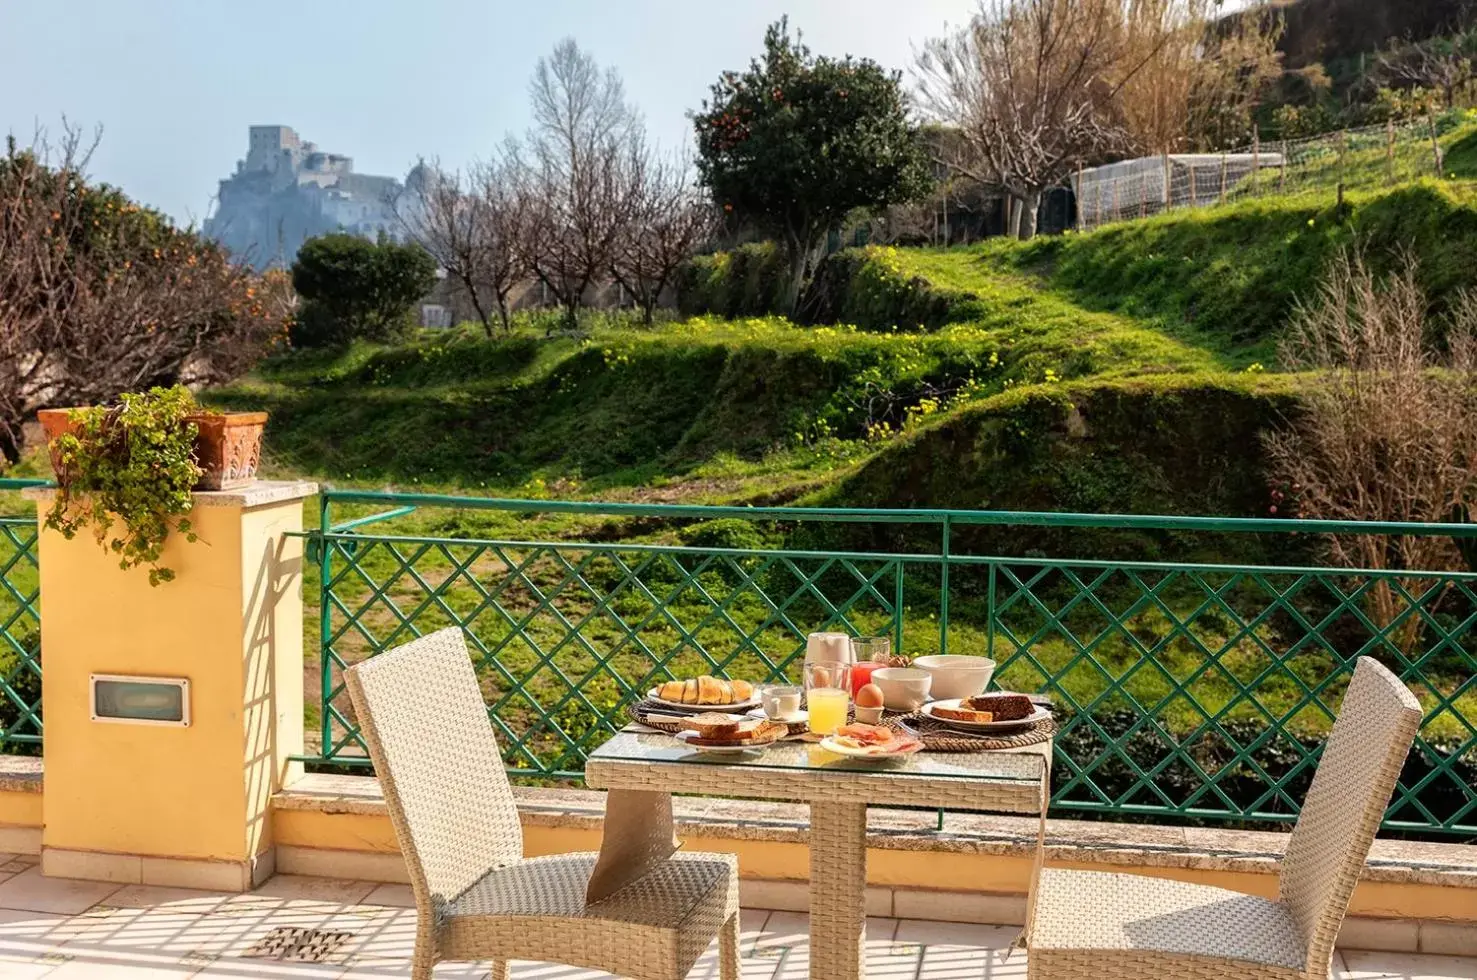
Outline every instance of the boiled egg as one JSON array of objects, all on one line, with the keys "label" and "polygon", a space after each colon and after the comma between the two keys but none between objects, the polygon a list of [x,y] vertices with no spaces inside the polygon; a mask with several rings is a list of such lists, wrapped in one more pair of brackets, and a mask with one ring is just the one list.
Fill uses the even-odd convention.
[{"label": "boiled egg", "polygon": [[854,699],[856,707],[867,708],[881,708],[884,703],[884,697],[881,689],[877,684],[869,683],[859,688]]}]

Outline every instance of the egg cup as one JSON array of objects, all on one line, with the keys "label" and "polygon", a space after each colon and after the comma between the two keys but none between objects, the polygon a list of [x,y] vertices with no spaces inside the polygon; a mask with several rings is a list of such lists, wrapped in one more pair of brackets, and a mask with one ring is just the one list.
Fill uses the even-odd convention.
[{"label": "egg cup", "polygon": [[869,707],[856,706],[854,709],[856,722],[866,724],[876,725],[881,723],[883,710],[883,706]]}]

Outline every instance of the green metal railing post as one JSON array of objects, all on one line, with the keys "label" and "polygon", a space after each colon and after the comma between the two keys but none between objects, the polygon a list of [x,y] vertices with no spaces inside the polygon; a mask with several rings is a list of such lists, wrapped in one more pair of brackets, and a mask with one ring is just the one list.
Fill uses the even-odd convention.
[{"label": "green metal railing post", "polygon": [[320,709],[321,753],[329,754],[333,745],[331,708],[334,695],[332,660],[332,600],[330,555],[333,546],[327,536],[331,523],[331,503],[334,495],[329,487],[322,486],[319,493],[318,552],[319,582],[320,683],[322,700]]},{"label": "green metal railing post", "polygon": [[905,599],[904,586],[904,564],[900,561],[894,564],[894,575],[895,583],[893,603],[894,635],[893,648],[895,653],[901,654],[904,649],[904,603]]},{"label": "green metal railing post", "polygon": [[987,568],[987,598],[986,621],[986,656],[990,659],[995,659],[994,647],[997,624],[996,591],[996,564],[992,563]]},{"label": "green metal railing post", "polygon": [[941,520],[941,557],[940,561],[941,575],[939,618],[940,654],[948,654],[949,624],[951,528],[951,516],[946,513]]}]

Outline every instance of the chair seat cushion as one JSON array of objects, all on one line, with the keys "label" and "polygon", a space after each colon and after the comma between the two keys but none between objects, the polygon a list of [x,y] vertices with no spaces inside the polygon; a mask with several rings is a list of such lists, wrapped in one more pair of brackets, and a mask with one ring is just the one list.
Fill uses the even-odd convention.
[{"label": "chair seat cushion", "polygon": [[594,852],[533,857],[491,872],[442,909],[441,956],[454,959],[519,958],[598,968],[627,977],[682,977],[710,942],[722,923],[737,911],[737,864],[735,855],[681,851],[645,875],[598,903],[585,905],[585,889],[598,857]]},{"label": "chair seat cushion", "polygon": [[1044,868],[1038,885],[1030,942],[1031,958],[1051,959],[1053,951],[1062,951],[1083,962],[1115,959],[1113,953],[1158,953],[1174,958],[1201,958],[1253,964],[1301,975],[1307,954],[1291,914],[1284,905],[1262,898],[1207,886],[1145,876]]}]

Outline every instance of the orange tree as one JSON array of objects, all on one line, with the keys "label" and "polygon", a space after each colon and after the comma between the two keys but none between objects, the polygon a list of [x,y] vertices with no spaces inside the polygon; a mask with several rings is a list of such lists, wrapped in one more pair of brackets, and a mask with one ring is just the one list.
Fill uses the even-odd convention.
[{"label": "orange tree", "polygon": [[786,303],[794,311],[810,259],[826,235],[857,209],[877,210],[922,194],[927,185],[926,157],[910,119],[899,73],[886,71],[870,59],[815,57],[783,20],[767,28],[764,54],[743,73],[724,72],[694,117],[700,178],[724,210],[781,241],[790,267]]}]

